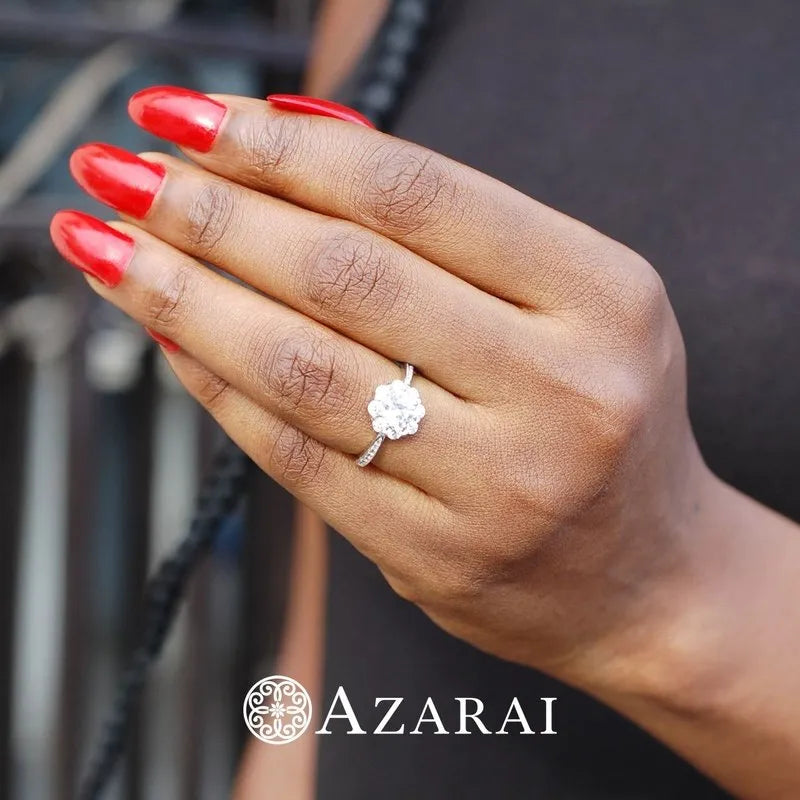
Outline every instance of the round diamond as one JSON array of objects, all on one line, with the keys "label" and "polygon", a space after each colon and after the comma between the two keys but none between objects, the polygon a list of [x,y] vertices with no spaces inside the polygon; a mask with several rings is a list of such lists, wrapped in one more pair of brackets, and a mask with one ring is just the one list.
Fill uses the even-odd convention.
[{"label": "round diamond", "polygon": [[395,380],[388,384],[382,384],[376,388],[374,399],[369,403],[367,408],[372,420],[372,427],[375,432],[393,440],[416,433],[420,420],[425,416],[425,409],[421,401],[418,390],[400,380]]}]

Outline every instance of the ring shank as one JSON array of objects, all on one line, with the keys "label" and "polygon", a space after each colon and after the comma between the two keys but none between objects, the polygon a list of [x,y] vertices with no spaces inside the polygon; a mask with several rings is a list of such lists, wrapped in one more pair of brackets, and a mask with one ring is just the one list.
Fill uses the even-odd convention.
[{"label": "ring shank", "polygon": [[367,466],[373,459],[377,453],[386,437],[384,434],[379,434],[365,451],[358,457],[356,462],[358,466],[363,467]]}]

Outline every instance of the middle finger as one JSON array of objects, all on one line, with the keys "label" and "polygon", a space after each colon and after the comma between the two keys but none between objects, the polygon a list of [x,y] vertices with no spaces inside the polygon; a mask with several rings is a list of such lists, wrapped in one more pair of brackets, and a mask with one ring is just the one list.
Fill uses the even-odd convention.
[{"label": "middle finger", "polygon": [[91,144],[77,149],[70,162],[78,182],[93,196],[137,220],[137,224],[186,253],[211,262],[275,298],[395,360],[413,363],[432,379],[458,396],[476,400],[487,399],[486,372],[513,369],[506,343],[519,340],[511,329],[530,323],[518,309],[434,265],[391,240],[351,222],[327,217],[244,187],[168,156],[151,153],[144,159],[109,145]]}]

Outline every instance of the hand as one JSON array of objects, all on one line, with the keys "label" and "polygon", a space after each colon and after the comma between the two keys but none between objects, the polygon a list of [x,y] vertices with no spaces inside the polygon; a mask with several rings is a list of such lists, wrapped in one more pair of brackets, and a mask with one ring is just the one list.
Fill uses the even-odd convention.
[{"label": "hand", "polygon": [[[654,631],[667,631],[689,597],[688,575],[698,546],[691,524],[709,477],[695,445],[686,412],[684,350],[674,316],[657,273],[630,249],[478,172],[420,147],[359,125],[289,112],[260,101],[160,89],[144,91],[132,101],[133,117],[154,132],[183,145],[191,164],[156,152],[139,157],[102,145],[86,145],[73,155],[73,172],[85,189],[127,216],[109,226],[69,211],[55,217],[52,235],[63,254],[89,273],[91,288],[163,338],[165,354],[179,379],[260,467],[319,513],[379,567],[395,591],[417,604],[443,628],[493,654],[540,668],[576,683],[600,683],[622,654],[653,651]],[[414,382],[428,411],[415,435],[384,443],[372,465],[359,469],[354,459],[374,438],[366,408],[377,386],[403,376],[398,362],[410,362],[419,370]],[[207,259],[241,282],[233,282],[200,264]]]}]

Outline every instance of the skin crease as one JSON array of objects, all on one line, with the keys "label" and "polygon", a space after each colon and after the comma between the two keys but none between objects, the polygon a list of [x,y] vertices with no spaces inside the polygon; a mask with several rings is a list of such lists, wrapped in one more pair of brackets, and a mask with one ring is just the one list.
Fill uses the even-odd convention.
[{"label": "skin crease", "polygon": [[[167,170],[147,217],[113,224],[137,244],[126,274],[116,289],[88,279],[93,289],[142,323],[179,344],[182,352],[165,354],[180,380],[261,467],[309,505],[379,566],[392,587],[445,629],[489,653],[538,668],[587,691],[627,714],[741,797],[796,798],[800,727],[796,707],[800,547],[798,527],[726,487],[707,470],[695,444],[687,416],[683,342],[668,300],[655,270],[631,250],[479,173],[393,137],[331,120],[279,113],[252,99],[216,96],[230,111],[209,153],[186,152],[196,167],[157,153],[146,156]],[[363,406],[377,384],[399,375],[394,360],[409,360],[421,370],[415,381],[429,412],[415,437],[386,444],[369,469],[360,470],[352,460],[371,440]],[[204,269],[194,258],[208,259],[265,294],[254,293]]]}]

